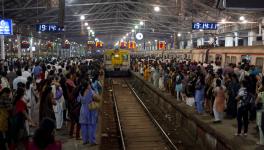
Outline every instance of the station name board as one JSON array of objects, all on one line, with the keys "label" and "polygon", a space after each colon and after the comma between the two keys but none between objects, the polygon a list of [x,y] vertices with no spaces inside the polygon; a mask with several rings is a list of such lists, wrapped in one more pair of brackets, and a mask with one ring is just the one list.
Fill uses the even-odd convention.
[{"label": "station name board", "polygon": [[64,28],[62,27],[57,26],[59,25],[51,24],[37,24],[36,26],[36,30],[39,32],[60,32],[64,31]]},{"label": "station name board", "polygon": [[7,19],[1,20],[0,18],[0,35],[12,35],[13,34],[13,30],[12,21],[11,19]]},{"label": "station name board", "polygon": [[192,29],[195,30],[217,30],[218,28],[218,24],[217,23],[213,23],[201,22],[196,22],[192,23]]}]

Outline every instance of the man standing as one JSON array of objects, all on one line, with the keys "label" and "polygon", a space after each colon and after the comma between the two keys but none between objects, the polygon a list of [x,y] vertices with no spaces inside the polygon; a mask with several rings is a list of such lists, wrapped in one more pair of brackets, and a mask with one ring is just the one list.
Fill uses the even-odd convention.
[{"label": "man standing", "polygon": [[21,82],[22,83],[26,85],[27,79],[26,78],[22,76],[22,74],[21,70],[17,70],[16,73],[17,77],[14,79],[13,84],[13,89],[16,90],[17,90],[17,84]]}]

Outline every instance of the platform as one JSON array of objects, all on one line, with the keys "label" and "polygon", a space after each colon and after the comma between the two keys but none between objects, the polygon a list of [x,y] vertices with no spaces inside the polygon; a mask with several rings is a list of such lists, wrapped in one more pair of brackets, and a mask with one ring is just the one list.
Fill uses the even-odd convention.
[{"label": "platform", "polygon": [[[142,76],[137,73],[132,72],[132,75],[134,78],[132,82],[144,82],[140,85],[138,85],[142,90],[146,90],[151,91],[154,100],[157,96],[159,103],[159,107],[164,107],[168,109],[165,103],[169,103],[171,105],[175,107],[170,109],[177,109],[178,113],[183,113],[184,117],[189,120],[182,121],[178,124],[184,125],[180,128],[186,127],[189,132],[196,132],[192,135],[196,135],[195,139],[202,144],[206,143],[218,149],[251,150],[263,150],[264,148],[263,146],[259,146],[256,144],[259,140],[256,128],[256,123],[252,121],[249,125],[249,131],[247,137],[241,136],[233,136],[236,132],[236,119],[229,120],[225,118],[222,123],[218,124],[213,124],[213,117],[208,114],[198,115],[195,111],[195,109],[189,106],[182,102],[177,102],[175,97],[171,96],[171,93],[162,92],[156,88],[149,82],[144,81]],[[165,102],[160,102],[163,101]],[[170,111],[172,110],[167,110]]]}]

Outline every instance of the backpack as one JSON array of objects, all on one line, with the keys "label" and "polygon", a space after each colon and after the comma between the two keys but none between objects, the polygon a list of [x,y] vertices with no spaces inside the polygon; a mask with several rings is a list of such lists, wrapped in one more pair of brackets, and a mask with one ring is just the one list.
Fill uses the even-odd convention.
[{"label": "backpack", "polygon": [[250,110],[250,105],[253,101],[254,103],[254,96],[248,92],[247,92],[246,96],[243,96],[241,100],[241,104],[240,107],[242,107],[248,110],[249,108]]}]

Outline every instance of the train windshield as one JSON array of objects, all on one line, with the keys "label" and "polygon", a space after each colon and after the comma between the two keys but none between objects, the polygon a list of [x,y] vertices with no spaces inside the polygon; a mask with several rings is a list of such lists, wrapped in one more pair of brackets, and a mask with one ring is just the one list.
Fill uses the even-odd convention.
[{"label": "train windshield", "polygon": [[123,55],[123,60],[126,61],[128,61],[128,55],[126,54]]}]

